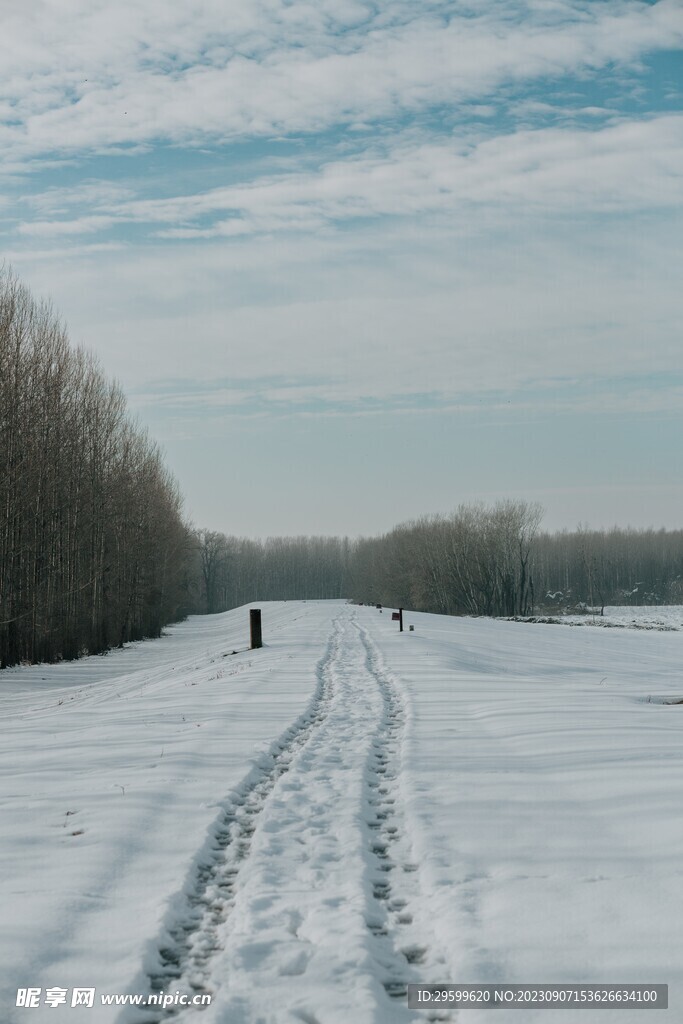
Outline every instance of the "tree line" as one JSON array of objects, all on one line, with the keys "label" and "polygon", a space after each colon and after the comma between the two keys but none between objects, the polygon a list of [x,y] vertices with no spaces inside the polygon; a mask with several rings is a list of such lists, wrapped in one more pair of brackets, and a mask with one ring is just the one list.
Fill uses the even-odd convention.
[{"label": "tree line", "polygon": [[196,561],[195,576],[198,581],[196,607],[199,612],[214,613],[255,601],[335,599],[347,598],[350,586],[349,568],[352,543],[346,538],[316,536],[272,537],[263,541],[224,535],[217,531],[201,530],[196,533]]},{"label": "tree line", "polygon": [[48,304],[37,302],[7,269],[0,272],[0,666],[75,657],[84,651],[95,653],[130,640],[159,635],[163,625],[188,613],[192,599],[190,581],[194,539],[182,516],[182,503],[177,484],[165,467],[159,449],[131,419],[120,386],[106,379],[93,355],[71,347],[65,330]]},{"label": "tree line", "polygon": [[593,609],[602,614],[606,605],[683,604],[683,530],[615,528],[597,531],[582,526],[573,531],[540,532],[542,509],[537,505],[524,502],[502,501],[491,506],[463,505],[451,514],[428,516],[399,526],[382,537],[358,541],[349,571],[352,595],[355,599],[425,611],[459,615],[527,616],[540,612],[578,612]]},{"label": "tree line", "polygon": [[534,571],[542,585],[542,604],[545,610],[554,608],[569,611],[590,607],[602,612],[606,605],[650,605],[683,604],[683,530],[627,529],[616,527],[606,531],[598,531],[582,526],[576,530],[552,534],[542,533],[537,537],[534,546]]},{"label": "tree line", "polygon": [[463,505],[449,515],[430,515],[398,526],[382,537],[359,540],[355,546],[350,574],[354,599],[439,613],[500,616],[530,614],[535,605],[536,585],[533,570],[533,543],[542,515],[542,507],[533,503],[507,500],[488,506],[481,504]]},{"label": "tree line", "polygon": [[257,600],[346,598],[359,602],[454,615],[527,616],[540,612],[572,612],[595,608],[600,613],[606,604],[683,604],[683,531],[621,529],[594,532],[586,527],[555,533],[541,532],[542,508],[534,503],[507,500],[494,503],[461,505],[453,513],[429,515],[398,525],[382,536],[356,539],[328,537],[271,538],[265,541],[241,539],[206,530],[197,533],[197,611],[216,612]]}]

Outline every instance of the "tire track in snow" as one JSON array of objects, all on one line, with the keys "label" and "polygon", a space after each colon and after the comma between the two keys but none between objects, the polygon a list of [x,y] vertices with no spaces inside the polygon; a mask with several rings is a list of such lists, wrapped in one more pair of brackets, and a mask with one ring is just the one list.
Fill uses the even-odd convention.
[{"label": "tire track in snow", "polygon": [[[278,780],[289,771],[292,761],[326,719],[334,693],[333,664],[338,657],[344,634],[343,624],[337,618],[324,655],[317,667],[317,686],[311,703],[299,720],[283,735],[259,767],[245,781],[235,797],[229,800],[214,828],[190,883],[184,894],[182,909],[166,927],[155,957],[156,963],[148,972],[149,994],[181,992],[191,996],[207,992],[206,980],[212,959],[221,950],[217,932],[229,916],[239,882],[240,869],[250,854],[252,838],[259,815]],[[141,1011],[136,1019],[142,1024],[161,1024],[176,1017],[188,1007],[161,1008],[154,1006]]]},{"label": "tire track in snow", "polygon": [[[380,976],[388,998],[405,1005],[408,984],[427,980],[418,970],[429,956],[429,944],[414,935],[412,908],[420,898],[419,868],[412,858],[410,831],[400,789],[406,713],[403,697],[383,665],[380,653],[365,629],[359,626],[360,637],[366,653],[366,669],[378,687],[382,701],[381,720],[374,739],[367,772],[367,791],[369,842],[369,863],[373,902],[366,922],[375,939],[375,955],[380,967]],[[418,1017],[426,1022],[451,1021],[457,1018],[447,1011],[423,1012]]]}]

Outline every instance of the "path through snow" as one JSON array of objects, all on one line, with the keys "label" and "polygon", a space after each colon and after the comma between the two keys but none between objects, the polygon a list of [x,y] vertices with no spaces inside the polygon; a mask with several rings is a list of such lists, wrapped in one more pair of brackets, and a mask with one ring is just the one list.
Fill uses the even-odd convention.
[{"label": "path through snow", "polygon": [[[405,714],[403,700],[367,630],[360,627],[354,609],[342,609],[336,617],[318,672],[317,692],[300,724],[283,736],[268,766],[231,802],[217,824],[209,857],[201,861],[179,917],[169,922],[159,945],[158,964],[150,973],[150,991],[213,992],[214,1004],[202,1013],[202,1020],[245,1024],[272,1019],[307,1024],[354,1021],[390,1024],[415,1019],[406,1007],[407,982],[425,980],[429,950],[424,936],[415,932],[412,905],[419,897],[418,866],[413,859],[410,828],[401,794],[402,746]],[[196,1017],[197,1010],[170,1009],[123,1016],[152,1024]],[[447,1015],[420,1015],[423,1020],[449,1019]]]}]

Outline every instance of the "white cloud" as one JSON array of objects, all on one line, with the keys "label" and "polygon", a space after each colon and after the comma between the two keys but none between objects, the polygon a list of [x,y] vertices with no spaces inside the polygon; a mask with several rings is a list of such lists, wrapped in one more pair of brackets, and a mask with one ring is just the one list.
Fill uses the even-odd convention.
[{"label": "white cloud", "polygon": [[[158,232],[162,238],[189,239],[235,238],[249,234],[317,230],[328,224],[362,218],[448,215],[472,227],[481,224],[481,207],[511,222],[535,212],[579,216],[597,213],[680,208],[683,203],[683,115],[671,114],[640,121],[626,120],[596,130],[556,129],[521,131],[465,144],[457,140],[394,143],[389,152],[364,154],[328,163],[315,172],[290,172],[256,179],[245,185],[218,188],[190,195],[158,199],[111,201],[104,190],[93,186],[94,211],[71,220],[25,222],[19,229],[22,234],[41,236],[92,233],[126,221],[168,226]],[[88,198],[87,188],[76,190],[83,206]],[[71,203],[63,194],[58,201]]]},{"label": "white cloud", "polygon": [[[682,371],[676,247],[669,241],[683,201],[683,114],[661,114],[599,122],[591,129],[576,127],[569,114],[563,127],[498,132],[485,128],[448,136],[411,124],[378,135],[359,131],[333,161],[307,151],[304,170],[294,157],[279,174],[250,164],[243,183],[157,198],[153,181],[86,180],[20,197],[34,217],[19,224],[16,254],[8,254],[40,292],[51,294],[74,328],[74,340],[97,347],[109,368],[129,384],[152,384],[161,374],[197,379],[284,377],[297,379],[299,388],[264,385],[263,401],[353,403],[357,397],[405,403],[420,391],[443,403],[467,403],[497,391],[535,388],[541,404],[542,379]],[[489,90],[547,74],[600,68],[609,61],[636,61],[647,49],[683,42],[683,11],[673,2],[538,3],[484,2],[471,5],[439,3],[380,5],[329,0],[313,6],[269,0],[225,6],[222,2],[111,4],[61,0],[9,15],[0,86],[14,113],[4,128],[5,153],[17,157],[168,138],[177,141],[327,127],[349,117],[367,126],[377,117],[487,96]],[[129,225],[148,230],[144,248],[107,239],[107,231]],[[220,388],[206,402],[240,411],[245,396]],[[636,398],[641,411],[657,401],[646,387]],[[472,112],[486,120],[496,104],[473,103]],[[603,227],[590,219],[610,213]]]},{"label": "white cloud", "polygon": [[[81,244],[74,244],[67,246],[54,246],[44,249],[7,249],[2,252],[8,264],[28,268],[29,272],[52,265],[59,262],[77,264],[85,256],[91,257],[98,254],[119,252],[127,247],[122,242],[108,242]],[[52,287],[47,283],[43,283],[43,291],[52,291]]]},{"label": "white cloud", "polygon": [[475,16],[461,17],[459,6],[447,3],[426,4],[416,15],[414,5],[397,5],[394,21],[368,3],[288,4],[274,0],[229,5],[216,0],[109,4],[103,0],[63,0],[57,5],[41,3],[9,8],[0,45],[0,100],[7,115],[0,129],[0,143],[8,163],[42,154],[92,151],[162,139],[184,142],[318,130],[340,124],[387,118],[441,104],[456,105],[463,100],[484,97],[500,86],[576,71],[595,71],[613,62],[637,60],[644,52],[683,43],[683,8],[674,0],[661,0],[655,5],[619,0],[596,4],[560,3],[549,11],[540,5],[477,4]]},{"label": "white cloud", "polygon": [[110,228],[116,219],[110,216],[92,215],[71,220],[59,221],[35,221],[22,223],[18,229],[19,233],[24,235],[45,237],[56,236],[61,237],[69,235],[89,234]]},{"label": "white cloud", "polygon": [[61,215],[71,212],[74,207],[81,209],[87,207],[99,209],[103,204],[110,205],[134,198],[134,194],[129,187],[105,180],[86,179],[71,187],[53,187],[41,192],[26,193],[19,199],[44,215]]},{"label": "white cloud", "polygon": [[[577,381],[574,408],[608,410],[609,404],[584,384],[613,376],[637,379],[653,374],[683,374],[682,329],[677,263],[681,217],[651,224],[617,221],[587,235],[569,219],[560,230],[544,233],[540,221],[526,230],[479,235],[436,227],[409,220],[367,229],[364,234],[303,236],[281,242],[269,237],[247,238],[236,246],[205,242],[174,247],[150,246],[50,261],[41,269],[36,259],[26,265],[33,290],[56,298],[75,341],[96,348],[108,370],[136,389],[165,378],[249,383],[273,403],[287,398],[273,379],[295,380],[305,391],[288,395],[297,404],[306,399],[353,404],[358,397],[405,405],[418,393],[432,395],[440,403],[490,403],[496,391],[545,409],[555,381]],[[665,400],[659,382],[643,384],[635,411],[647,409],[647,390]],[[235,393],[219,389],[213,408]],[[203,410],[205,400],[196,396],[195,411]]]}]

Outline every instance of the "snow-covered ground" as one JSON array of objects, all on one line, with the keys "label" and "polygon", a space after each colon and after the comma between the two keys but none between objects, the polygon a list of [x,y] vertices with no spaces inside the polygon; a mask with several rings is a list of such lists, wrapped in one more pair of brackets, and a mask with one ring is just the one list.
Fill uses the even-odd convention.
[{"label": "snow-covered ground", "polygon": [[599,608],[584,613],[570,614],[551,613],[518,619],[516,621],[552,620],[552,624],[579,626],[587,625],[608,628],[625,628],[666,631],[683,629],[683,605],[661,606],[650,606],[606,606],[602,616]]},{"label": "snow-covered ground", "polygon": [[[404,989],[407,982],[664,982],[670,985],[667,1020],[683,1020],[683,813],[683,707],[663,702],[683,697],[683,633],[675,631],[566,629],[504,621],[405,615],[416,629],[399,634],[389,612],[331,602],[263,604],[265,648],[246,652],[247,609],[189,620],[161,639],[76,663],[15,669],[0,673],[0,708],[4,725],[0,785],[3,854],[0,1021],[92,1020],[94,1024],[198,1020],[205,1024],[382,1024],[435,1019],[428,1011],[407,1011]],[[213,994],[211,1007],[174,1014],[99,1006],[15,1007],[17,987],[55,988],[94,987],[101,993],[145,993],[165,989]],[[497,1010],[495,1021],[554,1021],[554,1011]],[[563,1011],[564,1024],[589,1024],[596,1011]],[[492,1012],[467,1010],[442,1018],[477,1023]],[[630,1009],[627,1021],[650,1021],[652,1011]]]}]

